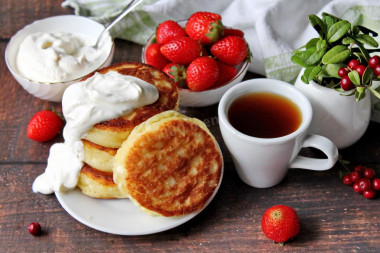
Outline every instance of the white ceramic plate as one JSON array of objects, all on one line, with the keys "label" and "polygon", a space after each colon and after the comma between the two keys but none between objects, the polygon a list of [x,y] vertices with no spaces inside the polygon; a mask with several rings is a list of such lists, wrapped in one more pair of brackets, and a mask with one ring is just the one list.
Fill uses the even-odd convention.
[{"label": "white ceramic plate", "polygon": [[152,216],[144,212],[138,207],[133,204],[129,199],[113,199],[107,200],[91,198],[81,193],[81,191],[77,189],[64,193],[55,193],[58,200],[64,209],[74,218],[80,222],[94,229],[112,234],[125,235],[140,235],[151,234],[164,231],[178,226],[186,222],[194,217],[204,209],[209,204],[216,194],[220,186],[224,171],[224,167],[222,164],[222,174],[218,185],[213,194],[202,210],[187,215],[176,217],[172,217]]}]

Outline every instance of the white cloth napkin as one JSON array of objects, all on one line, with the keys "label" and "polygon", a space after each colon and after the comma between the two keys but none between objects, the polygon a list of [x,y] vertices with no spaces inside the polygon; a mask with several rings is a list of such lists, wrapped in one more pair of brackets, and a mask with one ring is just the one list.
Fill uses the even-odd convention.
[{"label": "white cloth napkin", "polygon": [[[252,52],[253,58],[249,70],[262,75],[292,83],[297,76],[301,68],[290,61],[293,50],[299,48],[312,38],[317,37],[317,32],[309,25],[308,14],[317,14],[320,18],[322,12],[327,12],[356,24],[365,26],[380,33],[380,0],[374,0],[248,0],[145,0],[135,11],[125,17],[112,31],[113,36],[135,42],[143,45],[154,32],[157,25],[163,21],[170,19],[175,20],[185,20],[193,13],[197,11],[209,11],[221,14],[223,24],[244,31],[246,39]],[[113,20],[131,0],[66,0],[61,5],[65,7],[73,7],[77,15],[86,16],[105,24]],[[376,40],[380,43],[380,38],[377,36]],[[380,123],[380,112],[378,118]]]}]

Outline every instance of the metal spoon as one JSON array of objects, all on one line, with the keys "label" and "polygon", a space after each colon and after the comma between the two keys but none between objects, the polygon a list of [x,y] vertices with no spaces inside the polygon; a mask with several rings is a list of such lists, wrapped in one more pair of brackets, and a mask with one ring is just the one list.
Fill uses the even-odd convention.
[{"label": "metal spoon", "polygon": [[122,19],[129,13],[144,0],[132,0],[114,20],[105,28],[99,36],[94,46],[96,49],[104,34],[108,31],[116,24]]}]

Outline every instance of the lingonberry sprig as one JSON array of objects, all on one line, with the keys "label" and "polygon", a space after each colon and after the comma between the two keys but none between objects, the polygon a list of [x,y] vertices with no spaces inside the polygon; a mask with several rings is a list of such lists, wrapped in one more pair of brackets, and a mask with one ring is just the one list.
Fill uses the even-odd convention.
[{"label": "lingonberry sprig", "polygon": [[354,191],[358,193],[363,195],[366,199],[371,199],[375,198],[377,191],[380,191],[380,178],[375,178],[376,174],[374,170],[365,166],[361,165],[355,166],[353,171],[348,173],[343,176],[342,180],[345,185],[352,186]]},{"label": "lingonberry sprig", "polygon": [[[380,72],[380,57],[376,56],[371,57],[369,51],[377,51],[378,43],[373,37],[377,37],[377,33],[365,27],[351,24],[350,22],[339,18],[327,13],[322,13],[322,19],[315,15],[309,15],[309,20],[314,29],[318,32],[319,37],[311,39],[306,45],[296,50],[291,59],[293,62],[305,68],[305,70],[300,80],[307,84],[312,80],[321,85],[326,87],[333,88],[340,92],[347,91],[352,91],[345,95],[354,95],[357,102],[366,96],[365,90],[369,89],[374,95],[380,99],[380,95],[379,91],[372,87],[372,81],[379,80]],[[364,48],[366,45],[373,49]]]}]

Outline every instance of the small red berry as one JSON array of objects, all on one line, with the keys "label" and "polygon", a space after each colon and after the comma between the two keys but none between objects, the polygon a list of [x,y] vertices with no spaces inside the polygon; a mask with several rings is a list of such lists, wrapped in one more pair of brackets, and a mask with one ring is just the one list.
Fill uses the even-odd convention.
[{"label": "small red berry", "polygon": [[375,197],[376,193],[374,190],[370,189],[371,190],[367,190],[363,192],[363,196],[368,199],[373,199]]},{"label": "small red berry", "polygon": [[353,190],[358,193],[362,193],[362,192],[360,188],[359,183],[354,183],[353,186]]},{"label": "small red berry", "polygon": [[349,72],[347,68],[343,67],[341,67],[338,71],[338,76],[342,78],[348,75]]},{"label": "small red berry", "polygon": [[350,173],[351,180],[355,183],[359,182],[362,177],[360,173],[356,171],[354,171]]},{"label": "small red berry", "polygon": [[355,70],[358,72],[359,76],[363,76],[364,73],[366,69],[367,68],[363,65],[359,65],[355,67]]},{"label": "small red berry", "polygon": [[366,168],[363,173],[363,177],[364,177],[371,180],[375,178],[375,172],[374,170],[370,168]]},{"label": "small red berry", "polygon": [[378,191],[380,191],[380,179],[378,178],[374,179],[372,182],[372,186],[373,190]]},{"label": "small red berry", "polygon": [[376,66],[380,64],[380,57],[376,55],[372,57],[371,57],[368,62],[369,67],[374,69]]},{"label": "small red berry", "polygon": [[358,60],[352,59],[354,60],[350,60],[348,64],[348,67],[352,70],[354,70],[359,64],[360,66],[360,62]]},{"label": "small red berry", "polygon": [[346,185],[351,185],[349,186],[353,185],[353,182],[350,175],[348,174],[344,176],[343,179],[343,183]]},{"label": "small red berry", "polygon": [[348,76],[346,76],[342,78],[340,84],[341,82],[341,88],[346,91],[350,90],[354,88],[354,86],[352,82]]},{"label": "small red berry", "polygon": [[37,236],[41,234],[41,228],[40,224],[36,222],[33,222],[28,225],[28,229],[29,233],[35,236]]},{"label": "small red berry", "polygon": [[374,73],[378,78],[380,75],[380,64],[378,65],[374,68]]},{"label": "small red berry", "polygon": [[360,190],[363,192],[371,189],[372,185],[370,180],[367,178],[363,178],[358,182]]},{"label": "small red berry", "polygon": [[363,174],[363,173],[366,167],[362,165],[357,165],[356,167],[355,165],[354,171],[356,171],[360,173],[362,176]]}]

